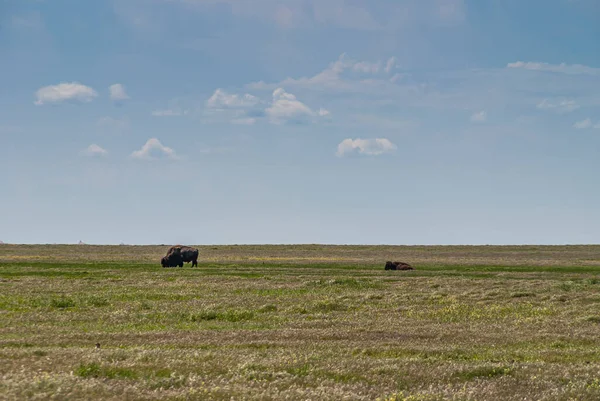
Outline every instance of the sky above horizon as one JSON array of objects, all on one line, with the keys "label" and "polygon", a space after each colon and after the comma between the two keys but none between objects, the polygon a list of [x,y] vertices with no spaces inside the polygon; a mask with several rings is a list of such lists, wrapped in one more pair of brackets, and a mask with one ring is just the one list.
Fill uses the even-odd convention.
[{"label": "sky above horizon", "polygon": [[600,192],[597,176],[600,166],[600,3],[596,0],[252,0],[0,0],[0,241],[11,243],[170,244],[257,244],[280,243],[379,244],[569,244],[600,243]]}]

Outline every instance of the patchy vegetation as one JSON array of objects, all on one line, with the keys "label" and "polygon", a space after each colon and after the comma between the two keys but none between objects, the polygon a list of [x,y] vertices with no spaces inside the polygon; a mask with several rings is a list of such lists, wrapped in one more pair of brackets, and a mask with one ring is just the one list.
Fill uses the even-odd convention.
[{"label": "patchy vegetation", "polygon": [[[600,360],[599,318],[600,247],[423,247],[247,246],[200,247],[199,267],[161,269],[159,262],[165,247],[26,246],[0,245],[0,399],[181,399],[224,400],[235,399],[468,400],[492,399],[595,400],[600,398]],[[385,271],[382,261],[394,258],[411,262],[415,271]]]}]

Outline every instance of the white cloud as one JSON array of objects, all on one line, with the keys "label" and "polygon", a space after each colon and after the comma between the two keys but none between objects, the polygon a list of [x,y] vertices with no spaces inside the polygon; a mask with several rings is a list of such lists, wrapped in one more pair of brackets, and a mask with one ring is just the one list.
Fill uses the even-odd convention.
[{"label": "white cloud", "polygon": [[590,118],[587,118],[587,119],[577,122],[573,125],[574,128],[579,129],[587,129],[592,127],[592,122]]},{"label": "white cloud", "polygon": [[323,117],[329,115],[329,111],[320,108],[319,112],[315,112],[306,105],[298,100],[295,95],[288,93],[282,88],[278,88],[273,93],[273,102],[271,106],[264,111],[269,118],[271,123],[275,124],[294,123],[306,123],[311,121],[313,117],[318,116]]},{"label": "white cloud", "polygon": [[211,97],[207,101],[207,107],[214,109],[248,108],[255,106],[259,103],[259,99],[253,95],[247,94],[242,95],[234,94],[229,94],[221,89],[217,89]]},{"label": "white cloud", "polygon": [[83,152],[84,155],[92,157],[95,156],[105,156],[109,153],[104,149],[96,144],[91,144],[90,146],[86,148]]},{"label": "white cloud", "polygon": [[317,119],[327,117],[332,114],[323,107],[316,111],[297,99],[295,95],[287,92],[281,88],[277,88],[272,93],[272,101],[268,102],[250,94],[230,94],[218,88],[206,102],[206,108],[204,112],[207,121],[218,122],[227,122],[238,125],[253,125],[266,117],[271,124],[298,123],[308,123]]},{"label": "white cloud", "polygon": [[148,160],[155,159],[159,157],[165,157],[171,159],[178,159],[178,157],[173,149],[165,146],[156,138],[151,138],[144,144],[140,150],[134,151],[131,155],[131,157],[137,159]]},{"label": "white cloud", "polygon": [[398,147],[386,138],[364,139],[359,138],[355,139],[347,138],[338,145],[336,156],[341,157],[348,153],[358,150],[359,153],[367,155],[374,156],[392,152],[396,150]]},{"label": "white cloud", "polygon": [[470,119],[471,122],[477,123],[481,123],[487,121],[487,112],[484,110],[473,114]]},{"label": "white cloud", "polygon": [[395,73],[389,80],[390,82],[395,83],[401,79],[407,76],[406,74]]},{"label": "white cloud", "polygon": [[572,64],[570,65],[565,63],[557,64],[553,64],[538,62],[528,62],[518,61],[516,62],[507,64],[507,68],[518,68],[537,71],[541,71],[561,73],[572,75],[586,74],[587,75],[600,75],[600,68],[595,68],[579,64]]},{"label": "white cloud", "polygon": [[221,89],[217,89],[213,94],[206,102],[206,107],[204,114],[207,119],[216,122],[228,122],[240,125],[251,125],[257,122],[257,117],[264,117],[264,106],[259,98],[250,94],[230,94]]},{"label": "white cloud", "polygon": [[365,61],[360,61],[362,62],[356,62],[352,67],[353,71],[360,72],[367,74],[376,74],[380,71],[381,67],[381,62],[373,63]]},{"label": "white cloud", "polygon": [[[254,118],[257,124],[265,121],[280,124],[289,120],[294,121],[316,121],[328,113],[319,111],[320,105],[343,115],[336,119],[338,124],[352,126],[352,119],[358,114],[389,114],[405,115],[408,109],[446,113],[464,113],[464,122],[488,123],[492,117],[487,111],[507,108],[507,116],[495,116],[500,118],[496,123],[501,124],[503,118],[515,119],[520,115],[531,114],[531,109],[556,113],[565,113],[598,105],[598,83],[588,75],[541,74],[534,76],[519,74],[508,68],[492,69],[488,68],[424,71],[407,74],[393,66],[398,66],[396,59],[387,57],[368,61],[355,61],[343,53],[338,59],[328,64],[327,68],[316,69],[317,73],[294,75],[280,82],[261,82],[247,86],[258,90],[231,91],[235,93],[251,93],[261,98],[259,109],[263,115],[239,114],[230,113],[226,121]],[[276,95],[271,102],[267,101],[266,89],[273,95],[279,89],[283,91],[278,99]],[[369,131],[374,136],[387,137],[394,131]],[[538,119],[543,117],[539,112],[534,114]],[[570,126],[576,119],[567,122]]]},{"label": "white cloud", "polygon": [[113,100],[126,100],[130,98],[127,94],[123,85],[116,83],[118,84],[114,84],[109,87],[110,94],[110,98]]},{"label": "white cloud", "polygon": [[268,84],[262,81],[249,84],[248,87],[254,89],[274,89],[283,86],[293,86],[342,89],[347,89],[357,82],[362,83],[369,83],[363,79],[365,75],[378,76],[380,80],[385,80],[389,81],[389,78],[381,75],[389,75],[393,70],[396,65],[396,61],[395,57],[390,58],[386,63],[384,68],[381,61],[374,62],[353,60],[344,53],[337,60],[329,64],[327,68],[312,77],[292,78],[288,78],[277,84]]},{"label": "white cloud", "polygon": [[318,112],[318,115],[322,117],[329,116],[331,115],[330,111],[326,110],[327,109],[320,108]]},{"label": "white cloud", "polygon": [[97,92],[92,88],[81,84],[77,82],[73,82],[69,83],[61,83],[57,85],[53,85],[40,88],[36,93],[36,98],[35,105],[42,105],[48,103],[56,103],[68,100],[77,100],[81,102],[89,102],[98,96]]},{"label": "white cloud", "polygon": [[557,103],[553,103],[545,99],[538,103],[536,107],[541,110],[547,110],[554,111],[558,113],[568,113],[572,112],[576,110],[580,107],[574,100],[563,100]]},{"label": "white cloud", "polygon": [[390,57],[392,58],[388,59],[387,64],[386,62],[385,72],[389,74],[393,69],[397,67],[397,61],[396,57]]}]

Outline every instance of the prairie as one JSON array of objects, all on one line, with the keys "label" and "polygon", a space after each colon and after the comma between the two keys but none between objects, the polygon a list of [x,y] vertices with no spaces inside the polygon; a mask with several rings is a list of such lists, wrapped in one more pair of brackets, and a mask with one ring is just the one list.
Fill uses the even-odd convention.
[{"label": "prairie", "polygon": [[[0,245],[0,399],[113,400],[343,400],[600,400],[600,246],[327,246],[323,245],[253,246],[200,246],[199,268],[161,268],[159,261],[169,246],[9,245]],[[385,260],[400,260],[414,265],[415,271],[384,271]]]}]

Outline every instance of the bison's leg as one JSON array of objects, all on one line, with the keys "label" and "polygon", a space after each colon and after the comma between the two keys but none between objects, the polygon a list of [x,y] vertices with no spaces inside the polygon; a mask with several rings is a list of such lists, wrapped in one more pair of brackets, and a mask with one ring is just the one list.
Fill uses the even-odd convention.
[{"label": "bison's leg", "polygon": [[192,262],[192,267],[196,267],[198,266],[197,261],[197,259],[193,259]]}]

